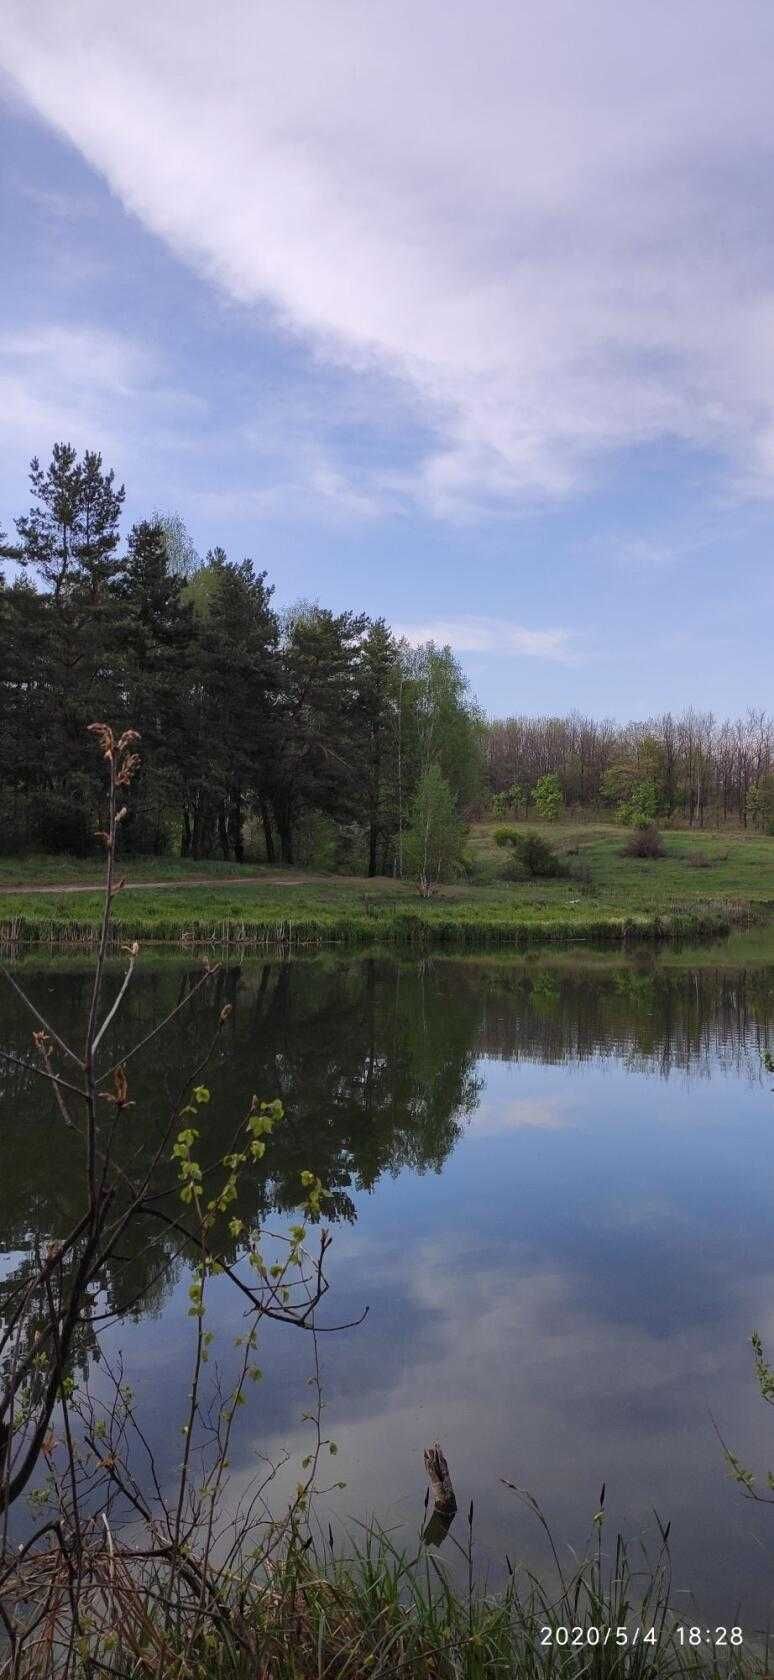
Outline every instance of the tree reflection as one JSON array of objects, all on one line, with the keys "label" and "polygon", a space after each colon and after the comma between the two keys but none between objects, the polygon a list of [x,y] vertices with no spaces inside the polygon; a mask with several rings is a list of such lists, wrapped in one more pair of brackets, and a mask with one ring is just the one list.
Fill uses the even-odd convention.
[{"label": "tree reflection", "polygon": [[[355,1195],[372,1190],[384,1173],[441,1171],[477,1104],[481,1083],[475,1070],[479,1057],[565,1062],[613,1055],[663,1074],[707,1071],[712,1059],[757,1077],[761,1053],[771,1038],[772,977],[770,970],[672,969],[653,959],[596,968],[567,962],[427,960],[423,962],[325,958],[225,965],[155,1044],[153,1058],[132,1063],[133,1108],[126,1111],[116,1153],[125,1166],[153,1150],[170,1110],[202,1055],[224,1003],[233,1007],[225,1036],[206,1071],[213,1098],[202,1122],[201,1159],[216,1159],[228,1149],[253,1095],[281,1099],[286,1115],[265,1158],[242,1184],[237,1212],[247,1222],[299,1204],[301,1171],[311,1168],[328,1188],[325,1221],[355,1220]],[[54,1240],[73,1223],[82,1192],[78,1142],[64,1132],[47,1087],[31,1070],[0,1062],[0,1109],[4,1170],[0,1184],[0,1248],[7,1255],[0,1297],[21,1280],[34,1243]],[[115,1310],[143,1297],[143,1313],[159,1309],[185,1256],[173,1234],[149,1220],[128,1249],[111,1256],[94,1313]],[[200,966],[152,959],[131,991],[108,1053],[115,1060],[196,985]],[[76,1037],[87,1007],[88,962],[25,968],[25,985],[66,1036]],[[29,1049],[29,1023],[16,999],[0,997],[0,1043],[19,1056]],[[174,1183],[170,1164],[158,1171],[158,1195]],[[93,1346],[89,1325],[83,1326],[82,1356]]]}]

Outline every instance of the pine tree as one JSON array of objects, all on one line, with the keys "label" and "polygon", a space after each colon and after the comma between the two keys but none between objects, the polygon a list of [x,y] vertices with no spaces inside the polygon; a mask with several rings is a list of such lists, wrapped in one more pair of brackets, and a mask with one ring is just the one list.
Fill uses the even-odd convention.
[{"label": "pine tree", "polygon": [[358,707],[363,731],[362,754],[367,807],[368,841],[368,875],[376,875],[380,852],[383,872],[385,868],[388,847],[397,823],[397,734],[399,691],[399,669],[397,644],[384,619],[371,623],[360,651],[357,669]]}]

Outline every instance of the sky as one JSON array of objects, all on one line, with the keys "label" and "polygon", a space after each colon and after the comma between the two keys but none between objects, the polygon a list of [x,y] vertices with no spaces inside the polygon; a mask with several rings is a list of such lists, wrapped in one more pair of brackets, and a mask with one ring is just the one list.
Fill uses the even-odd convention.
[{"label": "sky", "polygon": [[0,1],[0,527],[28,508],[28,460],[61,439],[99,450],[127,487],[127,520],[177,510],[201,553],[216,544],[267,569],[281,606],[301,597],[384,617],[410,639],[450,642],[490,714],[578,710],[624,720],[690,704],[723,715],[769,704],[774,488],[774,12],[768,0],[587,0],[218,0]]}]

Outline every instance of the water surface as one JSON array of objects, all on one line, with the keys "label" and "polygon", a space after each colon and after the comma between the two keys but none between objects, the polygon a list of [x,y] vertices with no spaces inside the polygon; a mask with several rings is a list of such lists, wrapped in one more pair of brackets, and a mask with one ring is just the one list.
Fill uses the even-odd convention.
[{"label": "water surface", "polygon": [[[774,1512],[747,1504],[727,1477],[715,1425],[746,1463],[774,1468],[774,1415],[757,1397],[748,1344],[753,1326],[774,1342],[774,1096],[761,1054],[773,1042],[774,964],[733,962],[721,945],[716,951],[604,959],[590,953],[519,960],[331,958],[228,965],[135,1066],[123,1149],[150,1149],[166,1106],[204,1053],[223,1002],[234,1005],[224,1039],[209,1061],[208,1144],[225,1150],[253,1092],[282,1099],[287,1114],[261,1170],[244,1189],[240,1213],[277,1219],[298,1200],[300,1171],[310,1167],[331,1190],[326,1214],[334,1233],[323,1322],[369,1314],[362,1325],[321,1342],[326,1430],[339,1444],[330,1477],[347,1483],[323,1503],[338,1528],[373,1511],[403,1539],[416,1533],[422,1518],[424,1446],[439,1439],[452,1469],[462,1510],[473,1497],[479,1558],[496,1579],[507,1553],[539,1567],[547,1555],[540,1531],[502,1479],[530,1489],[545,1509],[560,1547],[583,1546],[605,1480],[610,1528],[654,1540],[654,1509],[672,1524],[676,1603],[714,1620],[764,1624],[774,1603]],[[80,1160],[40,1080],[6,1066],[0,1101],[0,1241],[6,1273],[22,1263],[32,1236],[61,1234],[80,1205]],[[156,1231],[114,1262],[105,1287],[113,1304],[129,1301],[152,1279],[149,1311],[108,1338],[112,1353],[120,1346],[162,1464],[173,1467],[188,1381],[191,1332],[183,1261],[165,1271]],[[294,1466],[306,1447],[310,1344],[294,1330],[276,1329],[263,1337],[264,1382],[251,1391],[233,1460],[236,1485],[246,1485],[260,1454],[290,1450]],[[191,990],[199,965],[171,958],[141,969],[109,1051],[119,1054]],[[78,1036],[87,1006],[89,963],[34,960],[17,971],[39,1007],[64,1035]],[[24,1052],[31,1032],[17,999],[0,992],[0,1043]],[[224,1350],[240,1329],[240,1309],[229,1290],[217,1287],[215,1318]]]}]

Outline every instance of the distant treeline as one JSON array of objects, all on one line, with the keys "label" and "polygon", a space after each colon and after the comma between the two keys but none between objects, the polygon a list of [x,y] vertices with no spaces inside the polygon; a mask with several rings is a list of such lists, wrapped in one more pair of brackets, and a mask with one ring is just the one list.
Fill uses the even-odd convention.
[{"label": "distant treeline", "polygon": [[320,867],[441,879],[462,868],[462,815],[490,807],[519,816],[557,817],[562,807],[617,814],[625,820],[676,819],[699,825],[724,819],[774,829],[774,723],[760,711],[730,723],[693,711],[621,726],[580,716],[514,717],[486,724],[472,700],[464,674],[449,648],[408,646],[382,621],[305,602],[278,613],[267,577],[250,559],[230,560],[220,547],[199,558],[179,517],[151,515],[122,538],[120,525],[125,493],[97,454],[58,444],[47,467],[31,462],[32,508],[15,520],[15,537],[0,536],[0,552],[22,568],[14,582],[0,584],[0,850],[88,852],[94,848],[103,778],[85,725],[96,720],[140,730],[142,765],[124,830],[126,851],[312,864]]},{"label": "distant treeline", "polygon": [[515,716],[490,724],[487,734],[487,763],[490,788],[517,811],[530,809],[532,791],[545,778],[557,778],[565,806],[623,814],[635,807],[656,818],[676,819],[697,826],[730,820],[768,829],[774,820],[774,721],[763,711],[750,710],[743,719],[718,721],[712,714],[689,710],[678,716],[667,713],[621,726],[609,720],[599,722],[575,712],[567,716]]},{"label": "distant treeline", "polygon": [[47,468],[31,462],[32,509],[15,520],[16,538],[0,535],[0,552],[22,568],[20,577],[0,589],[0,847],[5,853],[33,849],[86,853],[94,848],[103,777],[86,725],[95,720],[140,730],[142,763],[125,824],[125,850],[154,853],[173,849],[194,858],[256,856],[371,872],[421,872],[429,812],[436,831],[455,830],[458,814],[484,795],[484,725],[470,699],[465,678],[449,649],[413,648],[395,638],[384,621],[304,603],[280,615],[272,605],[272,586],[249,558],[232,562],[219,547],[199,560],[179,519],[150,517],[121,539],[120,521],[125,494],[96,452],[79,459],[70,445],[59,444]]}]

